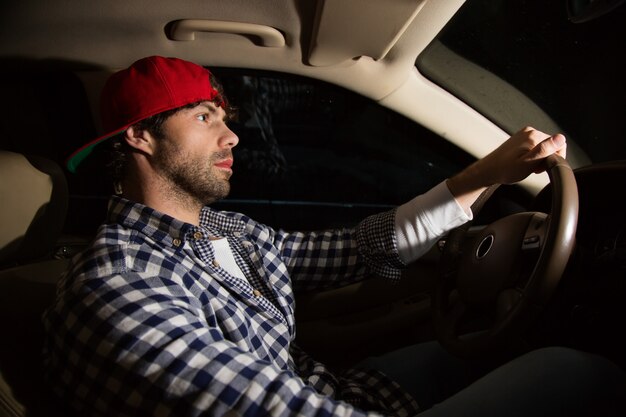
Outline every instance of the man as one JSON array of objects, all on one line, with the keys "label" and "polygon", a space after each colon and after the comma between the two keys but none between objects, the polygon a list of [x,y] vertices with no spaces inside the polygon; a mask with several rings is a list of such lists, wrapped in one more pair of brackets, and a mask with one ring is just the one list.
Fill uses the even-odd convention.
[{"label": "man", "polygon": [[[179,415],[313,416],[382,414],[411,415],[426,407],[416,401],[420,394],[409,385],[372,369],[358,369],[335,375],[295,346],[294,291],[353,282],[372,272],[397,279],[401,268],[424,253],[441,234],[471,219],[471,205],[490,184],[518,182],[533,172],[542,172],[545,157],[554,153],[565,156],[565,138],[559,134],[550,136],[528,127],[517,133],[495,151],[428,192],[395,210],[365,219],[356,228],[308,233],[276,231],[239,213],[213,211],[208,205],[228,195],[233,161],[232,151],[239,139],[227,126],[228,106],[210,71],[187,61],[155,56],[142,59],[110,78],[102,92],[102,116],[106,134],[77,151],[67,162],[72,171],[96,144],[117,139],[122,157],[118,167],[117,194],[110,199],[108,218],[87,250],[75,258],[59,285],[57,300],[43,316],[48,336],[45,352],[48,380],[62,398],[79,413],[91,415]],[[464,407],[455,397],[425,412],[434,414],[449,407]],[[494,385],[494,376],[489,376],[458,395]],[[585,356],[580,363],[593,363]]]}]

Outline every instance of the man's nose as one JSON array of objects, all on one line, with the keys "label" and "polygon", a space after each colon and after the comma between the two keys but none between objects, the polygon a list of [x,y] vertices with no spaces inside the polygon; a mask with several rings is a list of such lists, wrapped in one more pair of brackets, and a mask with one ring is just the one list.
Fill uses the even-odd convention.
[{"label": "man's nose", "polygon": [[225,131],[220,140],[220,147],[231,148],[235,147],[238,144],[239,140],[237,135],[227,126],[225,126],[226,131]]}]

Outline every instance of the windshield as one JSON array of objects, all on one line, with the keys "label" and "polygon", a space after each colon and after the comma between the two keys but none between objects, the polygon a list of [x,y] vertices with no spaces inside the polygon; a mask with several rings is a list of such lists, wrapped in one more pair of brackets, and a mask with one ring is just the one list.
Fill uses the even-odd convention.
[{"label": "windshield", "polygon": [[[527,123],[550,132],[557,128],[568,136],[568,144],[572,144],[572,155],[581,163],[626,159],[626,149],[623,125],[626,115],[624,101],[626,94],[624,75],[621,64],[626,50],[626,7],[621,1],[605,2],[614,5],[604,13],[598,12],[584,16],[585,6],[592,6],[594,2],[575,1],[577,17],[569,14],[566,0],[544,2],[522,1],[468,0],[429,48],[418,59],[416,65],[422,73],[448,89],[510,133]],[[450,54],[471,62],[456,66],[451,65]],[[479,66],[481,71],[467,71],[467,65]],[[446,53],[447,59],[436,59]]]}]

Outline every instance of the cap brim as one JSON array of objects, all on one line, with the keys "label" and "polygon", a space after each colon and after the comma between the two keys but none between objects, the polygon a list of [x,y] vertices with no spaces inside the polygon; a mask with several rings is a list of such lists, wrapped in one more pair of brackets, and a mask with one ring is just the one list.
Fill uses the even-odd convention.
[{"label": "cap brim", "polygon": [[86,144],[77,150],[72,153],[66,160],[66,167],[70,173],[76,173],[77,168],[80,163],[90,154],[91,154],[95,147],[102,142],[115,136],[125,131],[128,127],[125,127],[101,136]]}]

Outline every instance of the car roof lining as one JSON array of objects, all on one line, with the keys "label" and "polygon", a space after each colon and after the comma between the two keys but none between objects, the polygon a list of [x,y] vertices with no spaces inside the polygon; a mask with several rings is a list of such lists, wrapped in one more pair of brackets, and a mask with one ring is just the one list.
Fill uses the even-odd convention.
[{"label": "car roof lining", "polygon": [[[142,0],[117,4],[104,0],[89,1],[67,0],[62,8],[55,2],[42,2],[35,0],[24,0],[2,6],[4,18],[0,29],[4,41],[0,47],[0,55],[19,58],[26,50],[28,57],[65,61],[69,65],[115,69],[126,67],[139,57],[137,51],[148,51],[154,55],[175,56],[208,66],[247,67],[254,61],[256,68],[296,73],[332,82],[335,78],[347,87],[374,99],[380,99],[395,90],[407,77],[418,54],[463,2],[459,0],[446,2],[420,1],[392,0],[384,2],[363,2],[359,0],[320,0],[316,2],[293,0],[277,0],[270,2],[251,2],[244,0],[193,0],[182,2]],[[196,33],[195,40],[173,40],[167,35],[173,23],[182,19],[221,21],[226,29],[229,21],[258,25],[284,34],[285,46],[263,47],[246,36],[227,30]],[[371,74],[380,73],[379,81],[373,86]],[[357,7],[360,16],[349,15]],[[80,24],[88,18],[90,25]],[[51,39],[43,44],[40,39]],[[233,8],[232,2],[241,4]]]}]

